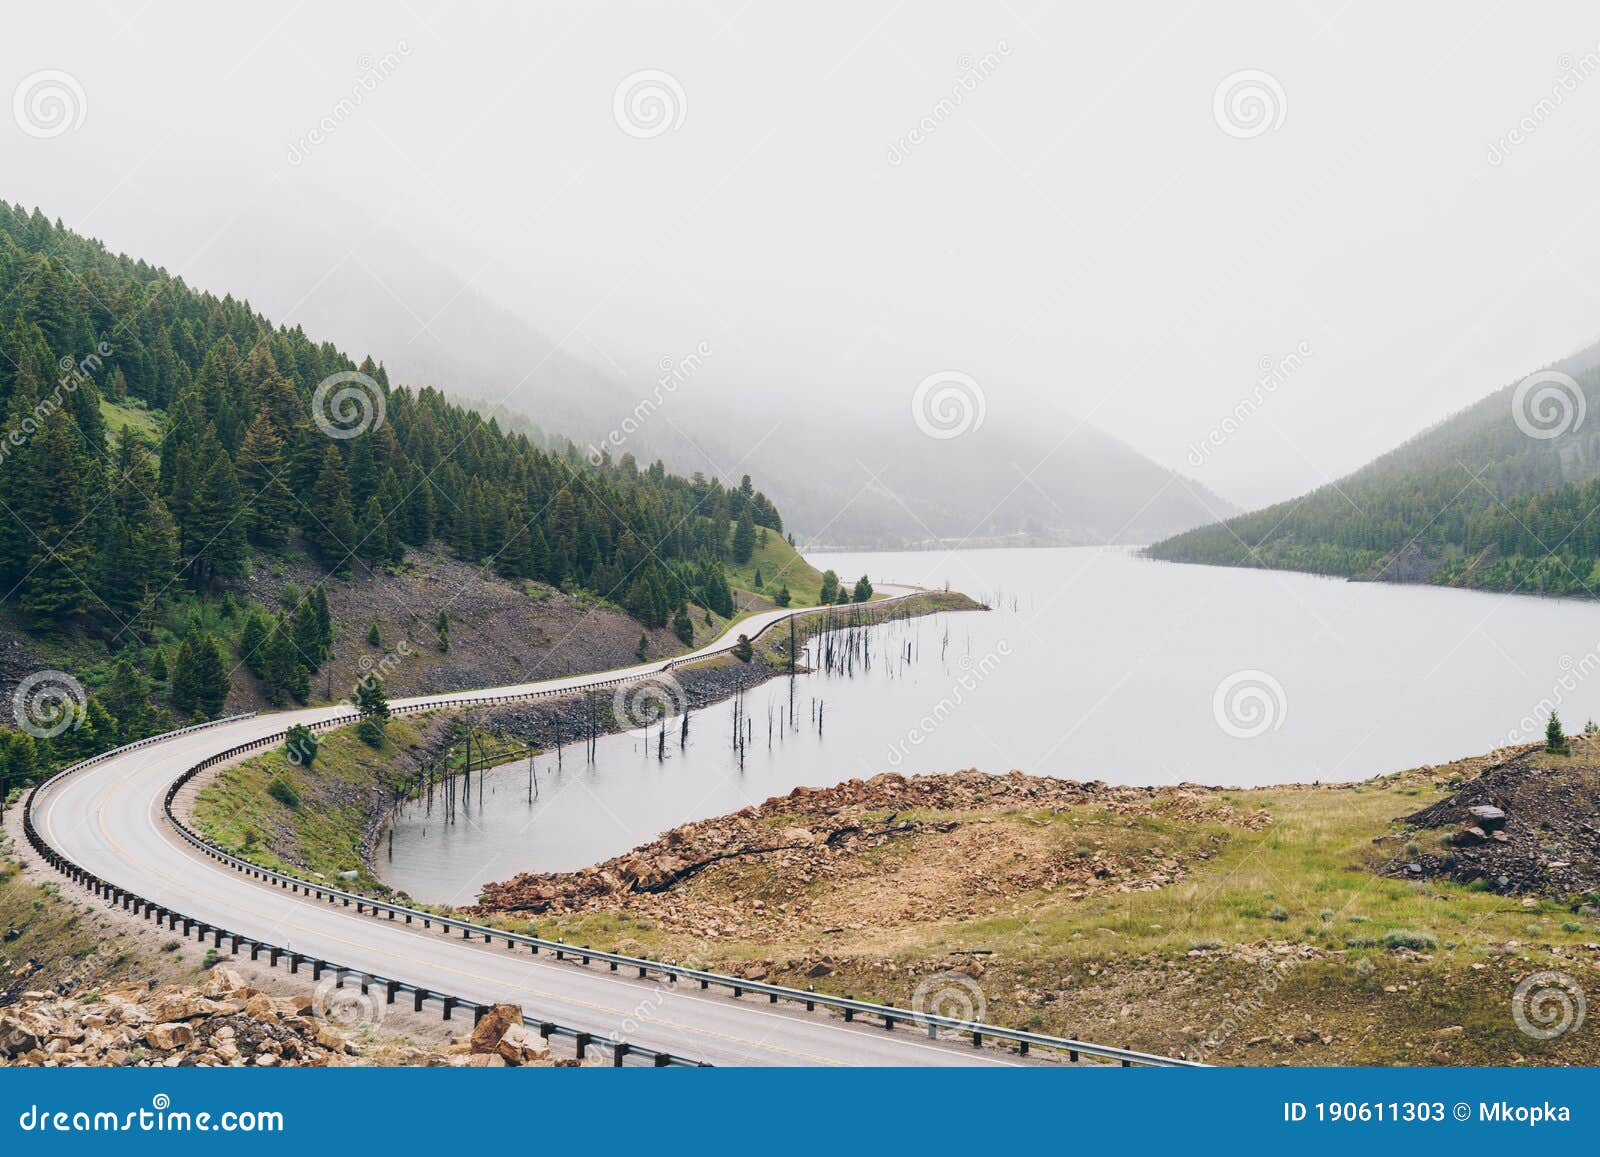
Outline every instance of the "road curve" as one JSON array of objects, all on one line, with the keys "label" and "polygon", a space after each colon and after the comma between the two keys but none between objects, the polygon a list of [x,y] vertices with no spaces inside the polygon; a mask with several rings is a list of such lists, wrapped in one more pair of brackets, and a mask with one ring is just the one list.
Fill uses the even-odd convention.
[{"label": "road curve", "polygon": [[[987,1065],[1019,1063],[1015,1054],[973,1047],[967,1042],[928,1040],[909,1025],[894,1033],[785,1005],[772,1005],[561,963],[395,922],[379,921],[274,888],[201,855],[179,836],[164,814],[167,787],[188,769],[218,752],[277,733],[294,723],[318,723],[349,713],[346,707],[331,706],[254,716],[167,737],[59,778],[39,790],[31,803],[35,827],[48,845],[89,872],[152,901],[237,933],[311,956],[477,1002],[514,1001],[530,1014],[640,1046],[720,1065]],[[502,696],[567,691],[649,677],[687,660],[706,657],[728,648],[727,636],[687,656],[613,671],[493,689],[482,695]],[[778,610],[746,618],[728,632],[753,636],[799,611]],[[395,699],[392,706],[418,708],[460,701],[460,694]],[[897,587],[889,602],[917,592]]]}]

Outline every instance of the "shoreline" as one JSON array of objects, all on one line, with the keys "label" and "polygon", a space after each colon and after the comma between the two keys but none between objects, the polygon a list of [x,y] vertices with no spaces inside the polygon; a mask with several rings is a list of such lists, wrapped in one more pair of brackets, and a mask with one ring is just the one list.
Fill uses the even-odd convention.
[{"label": "shoreline", "polygon": [[[439,723],[471,714],[484,731],[532,745],[542,754],[552,751],[558,737],[564,750],[589,737],[589,727],[598,736],[636,730],[636,722],[622,726],[615,715],[613,694],[576,690],[545,699],[469,709],[443,709],[424,713],[416,719],[433,737],[426,746],[412,742],[405,751],[364,752],[374,762],[367,790],[371,797],[360,820],[360,868],[381,893],[393,890],[378,869],[376,851],[397,807],[412,797],[397,795],[395,784],[379,785],[380,763],[391,765],[405,755],[408,775],[440,747]],[[302,874],[316,870],[304,863],[294,830],[282,831],[266,821],[255,826],[264,843],[249,846],[217,829],[224,817],[213,800],[254,771],[284,762],[279,748],[236,763],[220,766],[192,780],[175,802],[182,818],[231,853],[256,862],[261,851],[277,862],[263,865]],[[787,673],[788,631],[773,630],[753,641],[753,655],[747,664],[727,653],[706,656],[660,674],[641,678],[632,686],[666,680],[675,686],[691,711],[711,706]],[[897,598],[837,607],[841,615],[804,614],[794,618],[797,645],[821,633],[940,613],[988,609],[960,592],[929,590]],[[254,807],[267,807],[254,791],[241,802]],[[351,727],[329,733],[324,742],[354,732]],[[230,813],[225,820],[231,828],[242,821]],[[453,786],[461,777],[457,771],[447,778]],[[436,781],[436,790],[444,790],[445,778]],[[331,854],[340,849],[316,849]]]}]

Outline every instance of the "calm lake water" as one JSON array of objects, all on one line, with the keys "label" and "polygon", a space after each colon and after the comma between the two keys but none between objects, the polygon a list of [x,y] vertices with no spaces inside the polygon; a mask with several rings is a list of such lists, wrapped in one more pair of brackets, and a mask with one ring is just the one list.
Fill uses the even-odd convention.
[{"label": "calm lake water", "polygon": [[605,859],[683,822],[728,812],[792,790],[890,770],[912,773],[974,767],[1134,784],[1204,783],[1233,785],[1346,780],[1487,751],[1519,733],[1542,735],[1546,705],[1557,703],[1571,731],[1600,711],[1600,604],[1333,580],[1295,574],[1157,563],[1120,548],[932,553],[818,554],[811,561],[845,576],[953,587],[990,603],[992,611],[926,617],[871,629],[870,667],[772,680],[745,697],[753,732],[741,767],[730,742],[730,703],[695,714],[684,749],[670,735],[663,762],[637,732],[600,740],[596,762],[586,765],[581,745],[566,752],[559,773],[552,757],[535,760],[539,799],[527,803],[527,762],[489,772],[483,803],[448,827],[417,804],[395,826],[393,861],[378,866],[393,885],[432,901],[469,902],[481,884],[525,870],[571,870]]}]

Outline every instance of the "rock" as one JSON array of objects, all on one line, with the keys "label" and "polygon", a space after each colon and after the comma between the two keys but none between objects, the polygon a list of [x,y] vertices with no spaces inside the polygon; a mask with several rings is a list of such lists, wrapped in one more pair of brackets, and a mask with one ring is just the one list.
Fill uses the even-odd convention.
[{"label": "rock", "polygon": [[496,1046],[496,1053],[510,1065],[518,1066],[542,1062],[549,1060],[549,1047],[538,1033],[517,1022],[507,1028]]},{"label": "rock", "polygon": [[31,1052],[40,1047],[39,1037],[18,1019],[10,1017],[0,1017],[0,1055],[15,1057]]},{"label": "rock", "polygon": [[1458,1037],[1464,1035],[1464,1026],[1460,1025],[1452,1025],[1437,1030],[1432,1034],[1436,1037],[1443,1038]]},{"label": "rock", "polygon": [[205,985],[201,989],[202,994],[210,998],[219,998],[231,996],[248,988],[246,983],[237,971],[223,967],[216,967],[211,970]]},{"label": "rock", "polygon": [[487,1054],[496,1052],[502,1039],[513,1026],[522,1027],[523,1013],[520,1005],[503,1003],[493,1005],[476,1024],[469,1039],[470,1051],[475,1054]]},{"label": "rock", "polygon": [[1501,808],[1491,805],[1478,805],[1465,808],[1467,812],[1476,822],[1475,826],[1489,832],[1504,828],[1506,821],[1506,814]]},{"label": "rock", "polygon": [[819,961],[807,970],[806,975],[813,978],[823,977],[831,974],[834,970],[834,965],[825,961]]},{"label": "rock", "polygon": [[195,1040],[194,1030],[186,1023],[174,1022],[152,1025],[144,1035],[145,1042],[151,1047],[165,1051],[189,1045]]}]

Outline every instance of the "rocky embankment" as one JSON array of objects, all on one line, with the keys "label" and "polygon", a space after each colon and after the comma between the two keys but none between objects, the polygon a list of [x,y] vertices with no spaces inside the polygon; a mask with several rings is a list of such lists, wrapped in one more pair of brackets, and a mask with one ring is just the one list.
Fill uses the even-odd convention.
[{"label": "rocky embankment", "polygon": [[[713,935],[734,930],[718,928],[716,915],[698,917],[678,894],[690,881],[714,872],[756,866],[775,888],[770,900],[755,898],[737,914],[745,924],[802,922],[807,905],[804,889],[816,882],[842,884],[853,876],[896,879],[896,907],[913,904],[922,916],[954,915],[970,909],[974,899],[1066,885],[1080,892],[1159,888],[1176,880],[1188,859],[1208,853],[1146,847],[1066,849],[1051,837],[1045,820],[1029,828],[1040,836],[1036,846],[1008,825],[1002,838],[990,812],[1041,812],[1091,805],[1113,814],[1135,816],[1154,811],[1253,830],[1266,822],[1265,813],[1238,811],[1208,789],[1188,786],[1153,789],[1109,786],[1013,773],[1003,776],[969,771],[909,777],[891,773],[821,789],[802,788],[730,815],[683,825],[628,853],[575,873],[527,873],[485,887],[477,913],[563,914],[604,910],[651,912],[674,924],[688,920]],[[891,854],[915,849],[914,863]]]},{"label": "rocky embankment", "polygon": [[0,1007],[0,1066],[237,1067],[283,1067],[391,1064],[462,1067],[551,1066],[577,1062],[555,1060],[539,1035],[523,1025],[520,1007],[496,1004],[470,1033],[439,1049],[396,1048],[393,1042],[368,1042],[364,1018],[356,1015],[349,1024],[339,1023],[341,997],[373,1009],[355,988],[322,990],[295,997],[273,996],[250,986],[237,972],[219,966],[200,987],[146,985],[68,996],[42,991],[7,992]]},{"label": "rocky embankment", "polygon": [[1408,845],[1413,850],[1397,852],[1383,867],[1386,875],[1415,878],[1444,876],[1465,883],[1482,882],[1498,893],[1562,897],[1600,892],[1600,825],[1596,821],[1595,800],[1600,797],[1600,767],[1596,767],[1594,743],[1586,738],[1576,738],[1573,756],[1551,756],[1536,749],[1525,749],[1489,767],[1444,800],[1406,817],[1405,822],[1413,830],[1449,832],[1437,850]]}]

